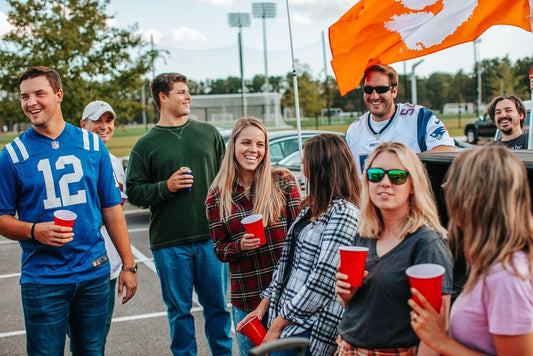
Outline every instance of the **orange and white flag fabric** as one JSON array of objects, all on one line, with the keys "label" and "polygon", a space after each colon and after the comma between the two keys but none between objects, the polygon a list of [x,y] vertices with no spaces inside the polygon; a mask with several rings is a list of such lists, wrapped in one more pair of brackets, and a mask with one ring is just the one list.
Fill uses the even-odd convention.
[{"label": "orange and white flag fabric", "polygon": [[329,28],[329,37],[333,60],[331,61],[341,96],[358,87],[365,69],[374,64],[389,64],[422,56],[459,44],[477,39],[485,30],[494,25],[513,25],[532,32],[532,0],[361,0]]}]

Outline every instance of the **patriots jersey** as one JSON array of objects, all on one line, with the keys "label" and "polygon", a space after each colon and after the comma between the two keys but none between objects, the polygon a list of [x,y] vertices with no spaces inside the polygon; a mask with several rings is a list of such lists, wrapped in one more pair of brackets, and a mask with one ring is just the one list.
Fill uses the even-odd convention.
[{"label": "patriots jersey", "polygon": [[358,171],[361,178],[366,159],[379,143],[391,141],[403,143],[418,153],[427,151],[441,145],[448,146],[455,146],[454,141],[449,135],[444,124],[434,115],[432,111],[424,106],[405,104],[396,104],[396,109],[394,115],[381,130],[377,131],[372,126],[371,112],[367,112],[349,126],[346,136],[346,140],[351,150],[357,165]]},{"label": "patriots jersey", "polygon": [[98,136],[67,123],[62,133],[55,139],[44,136],[31,128],[5,146],[0,155],[0,215],[17,215],[21,221],[34,222],[49,222],[54,220],[53,216],[54,210],[65,209],[75,212],[78,216],[73,227],[74,236],[72,241],[60,247],[47,246],[33,240],[19,241],[22,248],[21,267],[21,283],[54,284],[76,283],[100,277],[110,272],[103,240],[100,231],[102,220],[101,209],[117,205],[122,202],[119,187],[114,175],[107,149]]}]

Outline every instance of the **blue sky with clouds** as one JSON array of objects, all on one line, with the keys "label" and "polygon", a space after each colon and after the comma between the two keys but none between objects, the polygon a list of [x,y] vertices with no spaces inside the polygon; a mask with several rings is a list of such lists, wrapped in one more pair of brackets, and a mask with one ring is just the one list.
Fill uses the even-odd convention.
[{"label": "blue sky with clouds", "polygon": [[[177,71],[197,80],[223,78],[240,75],[237,39],[237,28],[231,28],[228,24],[228,12],[252,12],[252,0],[111,0],[106,12],[113,16],[112,25],[123,28],[135,24],[146,39],[153,38],[155,47],[169,51],[167,55],[155,62],[155,72]],[[324,53],[326,57],[328,74],[333,75],[329,62],[331,56],[327,42],[327,29],[358,1],[352,0],[289,0],[294,54],[298,61],[309,65],[314,76],[318,78],[324,78]],[[482,35],[479,53],[481,59],[508,56],[513,60],[533,55],[533,34],[510,26],[495,26]],[[277,17],[266,20],[269,75],[284,75],[292,71],[289,31],[286,0],[266,0],[276,4]],[[473,43],[467,43],[424,57],[423,63],[417,67],[417,75],[426,76],[436,71],[453,73],[460,69],[471,73],[474,61]],[[257,74],[264,74],[263,27],[262,19],[251,17],[251,27],[243,29],[243,49],[245,78],[250,79]],[[0,0],[0,35],[9,29],[6,19],[8,8],[6,1]],[[407,61],[405,67],[408,72],[419,59]],[[403,62],[393,65],[401,74],[404,70]],[[325,52],[322,43],[322,32],[326,39]]]}]

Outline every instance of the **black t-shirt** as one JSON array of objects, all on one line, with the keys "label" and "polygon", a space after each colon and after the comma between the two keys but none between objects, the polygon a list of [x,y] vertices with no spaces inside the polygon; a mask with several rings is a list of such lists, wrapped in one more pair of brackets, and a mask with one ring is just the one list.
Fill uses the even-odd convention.
[{"label": "black t-shirt", "polygon": [[503,141],[500,139],[499,141],[503,144],[504,144],[512,150],[527,149],[528,149],[528,135],[526,134],[522,134],[522,135],[514,139],[507,141]]},{"label": "black t-shirt", "polygon": [[353,346],[371,349],[412,347],[418,344],[419,340],[410,325],[410,308],[406,301],[411,297],[409,281],[405,271],[409,266],[422,263],[435,263],[443,266],[447,269],[443,279],[443,294],[451,294],[452,288],[453,258],[445,242],[439,233],[427,227],[422,227],[414,233],[409,235],[399,244],[387,253],[378,258],[376,251],[376,239],[363,238],[357,235],[355,241],[355,245],[369,248],[365,268],[369,273],[362,285],[348,304],[344,315],[339,327],[339,333],[343,339]]}]

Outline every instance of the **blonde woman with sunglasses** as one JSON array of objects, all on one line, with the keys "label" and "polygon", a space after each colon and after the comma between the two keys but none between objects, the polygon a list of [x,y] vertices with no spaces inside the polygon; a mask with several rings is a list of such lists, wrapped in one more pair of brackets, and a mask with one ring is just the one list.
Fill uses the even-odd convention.
[{"label": "blonde woman with sunglasses", "polygon": [[411,295],[409,282],[405,270],[410,266],[423,263],[434,263],[444,266],[446,270],[443,280],[444,312],[448,311],[452,289],[452,274],[453,264],[451,254],[443,237],[445,232],[440,223],[434,198],[424,166],[414,152],[404,144],[392,142],[379,144],[366,161],[362,185],[360,227],[355,239],[355,245],[369,248],[366,262],[364,283],[360,288],[351,287],[345,274],[337,273],[336,292],[346,310],[339,327],[337,355],[415,355],[432,354],[432,350],[420,342],[410,325],[410,309],[407,302]]},{"label": "blonde woman with sunglasses", "polygon": [[[450,246],[455,255],[463,254],[470,273],[463,290],[452,306],[448,333],[441,316],[427,308],[423,309],[410,300],[414,318],[412,325],[418,336],[431,347],[442,355],[533,355],[533,222],[528,174],[520,159],[503,145],[492,145],[463,152],[454,160],[448,172],[444,187],[445,197],[449,218],[448,234]],[[422,296],[423,306],[427,305]]]}]

